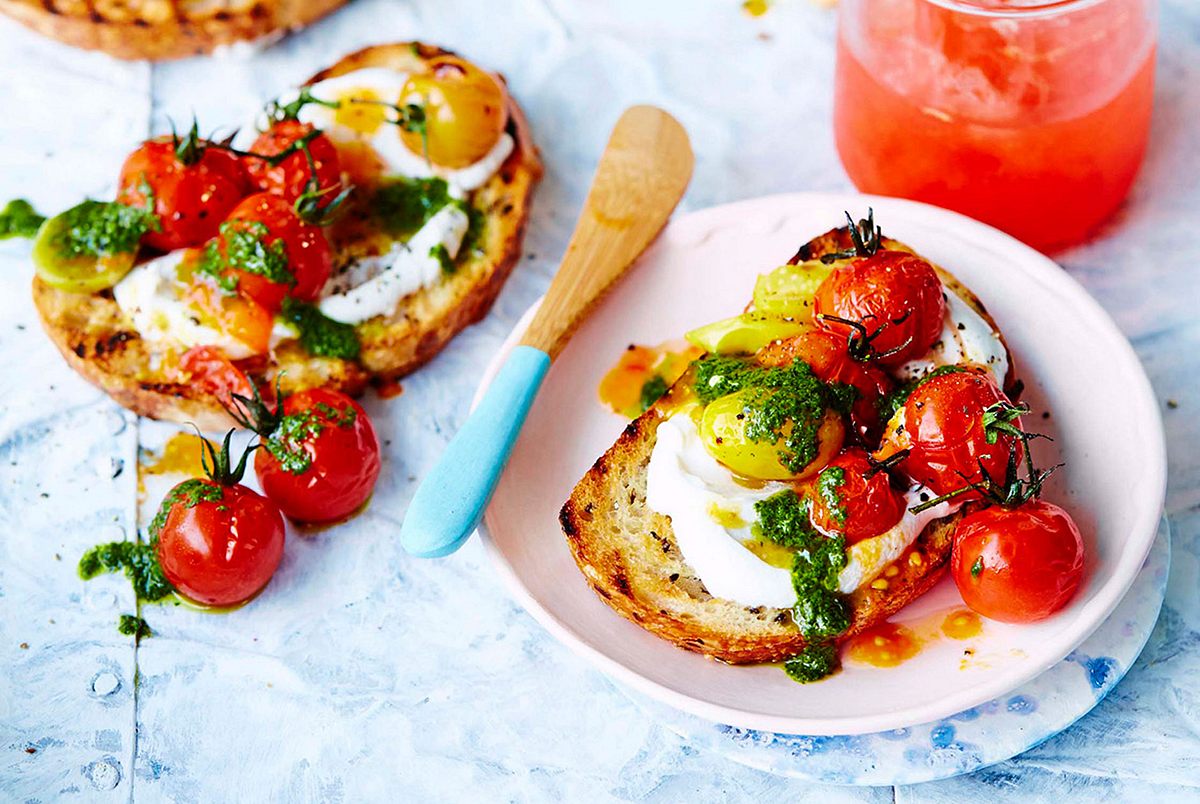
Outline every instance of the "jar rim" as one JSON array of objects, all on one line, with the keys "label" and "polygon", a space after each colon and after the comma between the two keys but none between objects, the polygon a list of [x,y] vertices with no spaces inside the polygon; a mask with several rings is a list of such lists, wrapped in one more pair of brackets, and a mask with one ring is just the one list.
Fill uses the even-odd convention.
[{"label": "jar rim", "polygon": [[967,15],[1003,18],[1024,18],[1055,15],[1101,4],[1108,0],[1034,0],[1029,5],[1006,7],[997,7],[986,0],[923,0],[925,2]]}]

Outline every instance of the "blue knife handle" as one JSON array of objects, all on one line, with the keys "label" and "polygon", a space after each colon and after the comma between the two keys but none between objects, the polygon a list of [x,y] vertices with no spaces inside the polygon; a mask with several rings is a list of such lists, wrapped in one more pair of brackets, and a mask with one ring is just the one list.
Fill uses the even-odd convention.
[{"label": "blue knife handle", "polygon": [[418,487],[402,523],[400,537],[403,547],[414,556],[429,558],[446,556],[458,549],[478,526],[534,399],[550,365],[549,355],[534,347],[519,344],[512,351],[476,408],[450,443],[439,461]]}]

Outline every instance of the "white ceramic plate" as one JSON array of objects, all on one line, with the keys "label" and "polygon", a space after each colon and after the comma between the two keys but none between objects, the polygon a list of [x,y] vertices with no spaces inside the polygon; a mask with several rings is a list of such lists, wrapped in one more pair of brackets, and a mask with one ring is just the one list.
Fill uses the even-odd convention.
[{"label": "white ceramic plate", "polygon": [[[1129,588],[1153,542],[1164,498],[1166,468],[1161,419],[1148,381],[1130,345],[1098,304],[1052,261],[1001,232],[954,213],[909,201],[845,194],[793,194],[755,199],[693,213],[673,221],[634,269],[583,325],[551,369],[481,527],[489,552],[518,599],[550,632],[619,680],[661,701],[704,718],[740,727],[809,735],[862,734],[934,721],[994,699],[1028,681],[1066,656],[1100,625]],[[934,638],[912,659],[893,669],[846,664],[842,672],[818,684],[797,685],[775,667],[731,667],[676,648],[617,615],[592,592],[575,566],[556,517],[576,481],[627,424],[597,402],[597,382],[630,343],[655,344],[739,311],[750,297],[756,276],[786,261],[802,242],[843,222],[843,209],[860,217],[870,205],[882,229],[952,271],[982,298],[1009,341],[1034,414],[1027,421],[1056,440],[1037,444],[1041,463],[1067,462],[1049,485],[1047,495],[1070,510],[1084,533],[1089,555],[1085,584],[1070,606],[1047,621],[1022,627],[986,622],[982,633],[968,642]],[[949,578],[893,619],[926,621],[962,602]],[[528,313],[484,377],[485,387],[528,321]]]}]

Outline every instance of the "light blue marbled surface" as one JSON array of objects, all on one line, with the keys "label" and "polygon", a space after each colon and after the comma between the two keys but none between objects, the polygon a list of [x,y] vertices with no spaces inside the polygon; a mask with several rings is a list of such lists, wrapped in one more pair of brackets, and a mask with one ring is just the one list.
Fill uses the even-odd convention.
[{"label": "light blue marbled surface", "polygon": [[353,525],[290,541],[281,569],[263,597],[234,615],[209,617],[173,607],[148,612],[158,634],[136,649],[112,627],[119,612],[133,610],[127,583],[113,577],[82,584],[73,571],[79,553],[97,540],[118,538],[136,522],[136,450],[163,437],[161,428],[127,415],[68,370],[41,333],[29,301],[27,245],[0,243],[0,712],[0,800],[415,799],[419,800],[893,800],[936,801],[1092,798],[1195,800],[1200,794],[1200,329],[1195,314],[1200,298],[1200,7],[1192,0],[1164,1],[1156,119],[1147,165],[1126,211],[1094,242],[1059,256],[1132,338],[1164,403],[1171,464],[1168,510],[1175,540],[1164,614],[1139,663],[1101,705],[1069,731],[1013,761],[964,778],[910,787],[851,790],[811,785],[749,769],[688,745],[548,636],[505,595],[475,542],[450,560],[428,563],[407,558],[395,540],[396,527],[416,482],[463,419],[478,375],[517,317],[548,283],[611,122],[629,102],[658,102],[680,117],[691,133],[699,159],[685,210],[772,192],[850,187],[835,158],[829,121],[832,15],[794,0],[753,21],[731,0],[706,2],[394,2],[358,0],[330,19],[252,58],[186,61],[154,68],[66,50],[0,19],[0,198],[25,196],[49,210],[111,192],[118,164],[135,142],[196,110],[204,126],[244,122],[261,101],[357,46],[417,37],[456,48],[506,74],[529,115],[548,167],[526,244],[527,255],[487,320],[463,334],[392,401],[367,400],[387,449],[384,476],[372,508]]}]

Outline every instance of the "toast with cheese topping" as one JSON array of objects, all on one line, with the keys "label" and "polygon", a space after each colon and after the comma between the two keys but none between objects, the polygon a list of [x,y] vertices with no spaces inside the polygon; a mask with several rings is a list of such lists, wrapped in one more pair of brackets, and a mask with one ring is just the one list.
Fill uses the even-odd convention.
[{"label": "toast with cheese topping", "polygon": [[[711,595],[679,550],[670,519],[647,506],[647,472],[659,425],[690,394],[690,371],[661,399],[633,421],[579,481],[560,512],[560,523],[576,562],[596,594],[621,615],[674,644],[728,663],[778,662],[798,654],[806,645],[787,609],[745,605]],[[950,560],[953,529],[959,518],[972,509],[970,504],[958,512],[929,523],[878,588],[866,583],[848,596],[852,625],[836,641],[844,640],[888,618],[927,591],[940,579]],[[821,235],[802,247],[797,257],[804,262],[853,247],[849,230],[843,227]],[[946,291],[958,296],[998,332],[996,325],[977,298],[948,272],[934,265]],[[884,239],[885,249],[913,251],[898,241]],[[1011,390],[1014,376],[1010,354],[1004,385]]]},{"label": "toast with cheese topping", "polygon": [[[468,200],[481,222],[473,250],[458,257],[453,273],[404,297],[391,314],[375,316],[355,326],[361,347],[358,360],[311,355],[295,340],[284,341],[267,354],[234,362],[252,381],[264,386],[279,380],[285,393],[321,386],[359,395],[373,381],[393,380],[412,371],[436,355],[454,335],[486,314],[519,257],[533,191],[543,172],[540,158],[520,109],[510,100],[508,132],[515,143],[511,153],[487,181],[471,192]],[[126,407],[148,417],[196,424],[208,430],[233,425],[215,397],[196,387],[189,375],[163,357],[160,349],[142,337],[108,291],[88,295],[58,290],[35,277],[32,294],[45,329],[71,366]],[[402,43],[368,48],[350,55],[313,77],[308,84],[364,68],[386,68],[410,73],[430,59],[450,52],[421,43]]]},{"label": "toast with cheese topping", "polygon": [[310,24],[343,5],[347,0],[218,0],[211,2],[152,0],[110,0],[99,2],[80,0],[0,0],[0,11],[41,34],[75,47],[102,51],[117,58],[158,60],[182,58],[212,52],[219,48],[260,39],[270,40]]}]

